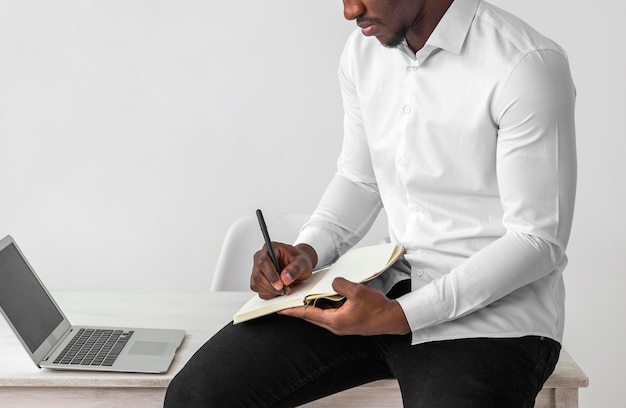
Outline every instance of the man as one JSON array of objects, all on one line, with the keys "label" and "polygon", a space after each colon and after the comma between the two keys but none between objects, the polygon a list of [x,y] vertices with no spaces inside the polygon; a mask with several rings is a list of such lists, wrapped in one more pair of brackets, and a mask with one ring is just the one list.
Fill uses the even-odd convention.
[{"label": "man", "polygon": [[235,326],[229,325],[205,344],[170,384],[165,406],[290,407],[377,379],[397,377],[405,407],[442,408],[533,407],[534,399],[557,362],[564,328],[564,289],[562,273],[567,261],[565,250],[571,227],[575,192],[574,89],[564,50],[517,18],[481,0],[344,0],[344,15],[360,27],[348,40],[338,68],[345,113],[343,146],[336,173],[308,224],[303,227],[295,246],[275,244],[282,270],[278,276],[264,249],[256,253],[250,286],[264,298],[274,297],[310,276],[313,268],[331,262],[361,239],[383,206],[387,211],[390,239],[406,247],[406,258],[368,285],[335,279],[334,287],[347,301],[333,310],[305,306]]}]

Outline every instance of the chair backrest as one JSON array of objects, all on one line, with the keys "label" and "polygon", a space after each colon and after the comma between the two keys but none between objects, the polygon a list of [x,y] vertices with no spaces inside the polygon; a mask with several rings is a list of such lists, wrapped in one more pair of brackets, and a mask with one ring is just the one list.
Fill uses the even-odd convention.
[{"label": "chair backrest", "polygon": [[[216,267],[211,286],[211,291],[244,291],[249,290],[250,282],[250,276],[253,264],[253,254],[263,247],[264,242],[257,218],[253,213],[252,215],[240,218],[233,223],[226,234]],[[310,218],[310,214],[290,213],[263,213],[272,241],[291,243],[296,239],[300,229]]]}]

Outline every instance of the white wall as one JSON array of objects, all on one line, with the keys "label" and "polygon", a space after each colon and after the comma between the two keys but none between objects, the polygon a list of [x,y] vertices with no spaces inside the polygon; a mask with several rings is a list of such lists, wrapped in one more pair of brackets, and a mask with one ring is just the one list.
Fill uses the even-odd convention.
[{"label": "white wall", "polygon": [[[128,289],[139,291],[207,291],[222,238],[231,221],[260,207],[267,211],[311,211],[333,172],[341,138],[341,104],[336,78],[337,60],[345,38],[354,25],[342,20],[341,2],[312,0],[232,1],[188,0],[166,1],[144,0],[0,0],[0,235],[13,234],[51,290],[112,290],[115,282],[124,279]],[[623,98],[626,94],[623,15],[625,6],[619,1],[548,0],[504,1],[493,2],[521,16],[568,50],[578,91],[577,113],[579,174],[576,220],[569,249],[570,265],[567,271],[568,311],[565,346],[591,377],[590,388],[581,392],[581,407],[625,407],[626,401],[619,389],[626,358],[623,349],[625,296],[624,242],[626,195],[622,179],[626,174]]]}]

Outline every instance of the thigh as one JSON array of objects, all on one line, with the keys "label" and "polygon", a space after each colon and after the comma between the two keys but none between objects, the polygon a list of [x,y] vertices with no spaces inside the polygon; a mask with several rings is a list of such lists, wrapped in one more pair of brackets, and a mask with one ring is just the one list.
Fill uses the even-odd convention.
[{"label": "thigh", "polygon": [[229,324],[213,337],[197,352],[177,375],[169,386],[166,397],[166,406],[207,407],[283,407],[296,406],[351,387],[377,379],[390,377],[390,373],[373,340],[362,336],[338,336],[301,320],[277,315],[274,315],[237,325]]},{"label": "thigh", "polygon": [[408,347],[404,346],[396,347],[390,359],[391,369],[399,381],[405,407],[428,408],[532,408],[536,396],[546,379],[553,371],[559,356],[560,345],[553,340],[532,336],[519,338],[508,339],[467,339],[433,342]]}]

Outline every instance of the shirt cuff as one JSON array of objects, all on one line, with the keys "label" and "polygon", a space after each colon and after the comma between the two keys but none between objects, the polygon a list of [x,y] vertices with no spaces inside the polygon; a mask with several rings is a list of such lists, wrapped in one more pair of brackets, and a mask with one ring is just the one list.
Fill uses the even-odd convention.
[{"label": "shirt cuff", "polygon": [[312,225],[310,226],[305,226],[300,232],[293,245],[302,244],[306,244],[311,246],[317,252],[318,261],[315,268],[319,268],[327,265],[334,261],[335,255],[335,246],[332,239],[324,229]]},{"label": "shirt cuff", "polygon": [[434,284],[429,284],[421,288],[396,299],[402,308],[404,312],[412,332],[431,326],[438,324],[446,320],[446,315],[443,303],[439,298],[437,289]]}]

